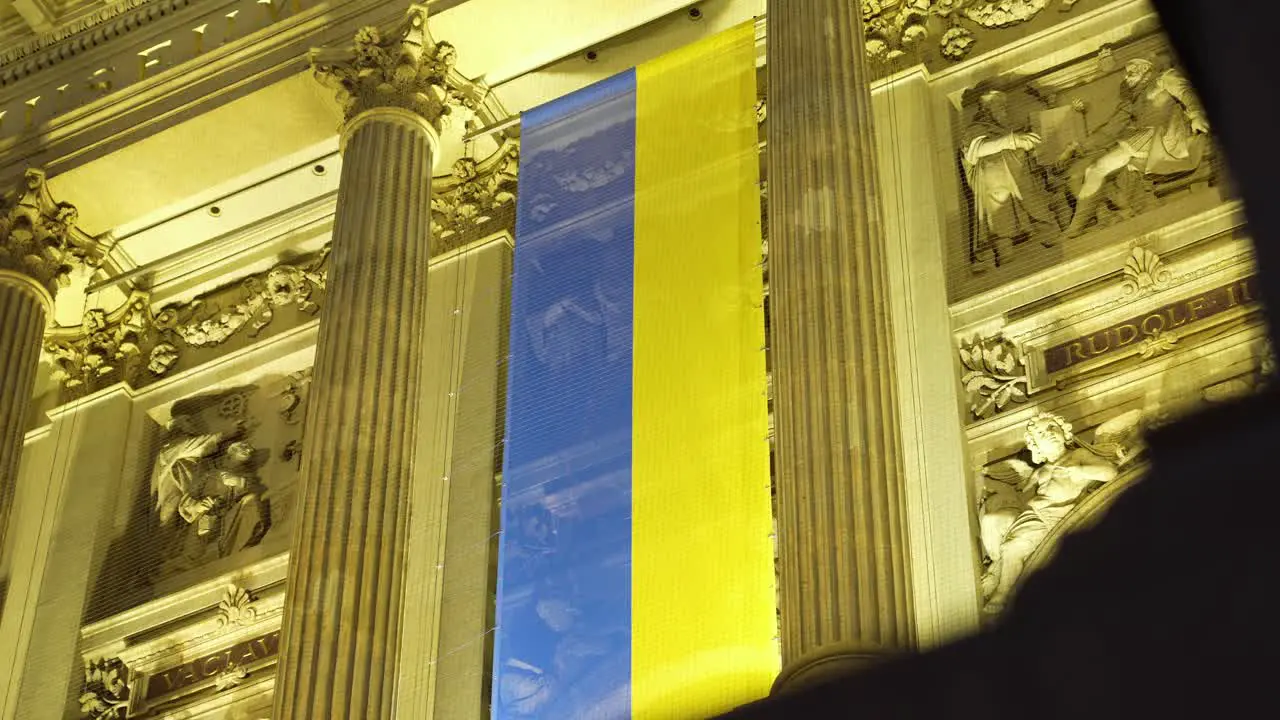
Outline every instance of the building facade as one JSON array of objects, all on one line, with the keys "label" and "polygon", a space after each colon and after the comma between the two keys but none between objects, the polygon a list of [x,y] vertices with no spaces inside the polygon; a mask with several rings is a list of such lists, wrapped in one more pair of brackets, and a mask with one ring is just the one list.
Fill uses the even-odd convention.
[{"label": "building facade", "polygon": [[[537,718],[536,688],[491,686],[507,350],[509,303],[522,112],[745,21],[756,25],[769,347],[777,554],[780,685],[956,639],[998,619],[1024,576],[1050,560],[1060,536],[1095,521],[1144,471],[1142,433],[1199,407],[1252,392],[1273,373],[1243,215],[1199,104],[1143,0],[710,0],[584,1],[439,0],[418,6],[380,0],[12,0],[0,9],[0,345],[0,667],[0,718],[486,718],[495,702]],[[548,317],[544,332],[571,331],[571,318]]]}]

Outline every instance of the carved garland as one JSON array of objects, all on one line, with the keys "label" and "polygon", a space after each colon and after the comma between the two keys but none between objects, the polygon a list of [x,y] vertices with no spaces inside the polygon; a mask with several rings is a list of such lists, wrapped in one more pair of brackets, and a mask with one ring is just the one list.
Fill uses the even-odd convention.
[{"label": "carved garland", "polygon": [[68,389],[90,388],[120,378],[136,381],[143,377],[143,369],[152,377],[163,376],[179,361],[182,348],[206,348],[224,343],[240,332],[253,337],[270,324],[281,307],[292,305],[312,315],[320,309],[312,294],[324,288],[328,248],[303,265],[282,264],[248,278],[241,283],[241,298],[224,308],[210,298],[226,291],[216,290],[192,301],[169,306],[153,313],[148,293],[138,291],[134,293],[121,309],[109,315],[100,309],[89,310],[80,328],[46,339],[45,354],[54,367],[53,378]]},{"label": "carved garland", "polygon": [[[874,59],[891,61],[919,48],[924,40],[941,29],[939,50],[948,60],[957,61],[965,58],[977,41],[973,31],[963,24],[964,20],[986,29],[1004,28],[1032,20],[1049,6],[1054,0],[862,0],[861,6],[865,25],[867,54]],[[1079,0],[1059,0],[1059,10],[1069,12]]]}]

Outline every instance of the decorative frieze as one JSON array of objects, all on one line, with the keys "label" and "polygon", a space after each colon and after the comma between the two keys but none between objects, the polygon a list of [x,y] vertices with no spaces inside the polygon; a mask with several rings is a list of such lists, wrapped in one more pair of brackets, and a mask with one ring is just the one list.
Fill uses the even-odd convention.
[{"label": "decorative frieze", "polygon": [[81,327],[52,330],[45,342],[46,359],[53,365],[53,378],[66,388],[84,392],[121,379],[140,385],[167,374],[180,360],[184,350],[205,349],[224,344],[240,333],[251,339],[272,323],[279,309],[292,306],[309,316],[319,311],[318,296],[324,289],[328,248],[299,263],[284,263],[251,276],[228,288],[218,289],[187,302],[168,305],[158,311],[153,310],[148,292],[134,291],[126,303],[110,314],[99,308],[87,311]]},{"label": "decorative frieze", "polygon": [[242,295],[239,301],[229,307],[223,308],[202,298],[187,303],[168,306],[156,314],[155,321],[159,329],[171,331],[189,347],[199,348],[222,344],[243,330],[248,337],[254,337],[273,321],[277,309],[295,304],[303,313],[314,314],[320,309],[312,294],[324,288],[325,278],[324,265],[328,255],[327,247],[314,258],[301,265],[280,264],[263,273],[251,276],[241,283]]},{"label": "decorative frieze", "polygon": [[[1053,0],[860,0],[866,29],[866,52],[872,59],[890,61],[917,50],[932,37],[937,37],[939,50],[943,57],[952,61],[964,60],[977,42],[975,31],[1004,28],[1031,21],[1053,4]],[[1058,0],[1058,9],[1063,12],[1070,11],[1079,0]]]}]

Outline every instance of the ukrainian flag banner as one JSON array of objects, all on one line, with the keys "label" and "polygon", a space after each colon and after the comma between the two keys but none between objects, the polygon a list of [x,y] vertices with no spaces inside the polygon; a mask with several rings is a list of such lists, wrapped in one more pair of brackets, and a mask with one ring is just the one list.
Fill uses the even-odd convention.
[{"label": "ukrainian flag banner", "polygon": [[778,670],[767,416],[753,27],[748,23],[525,113],[517,210],[492,712],[495,718],[698,718],[765,695]]}]

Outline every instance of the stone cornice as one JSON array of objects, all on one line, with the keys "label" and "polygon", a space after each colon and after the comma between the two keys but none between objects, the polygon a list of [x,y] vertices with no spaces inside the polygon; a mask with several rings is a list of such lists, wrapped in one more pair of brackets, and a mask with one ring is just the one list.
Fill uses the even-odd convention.
[{"label": "stone cornice", "polygon": [[76,18],[54,29],[10,46],[0,52],[0,86],[4,86],[133,30],[160,16],[173,12],[190,4],[192,0],[115,0],[104,7]]}]

